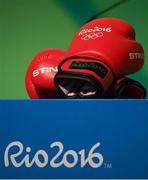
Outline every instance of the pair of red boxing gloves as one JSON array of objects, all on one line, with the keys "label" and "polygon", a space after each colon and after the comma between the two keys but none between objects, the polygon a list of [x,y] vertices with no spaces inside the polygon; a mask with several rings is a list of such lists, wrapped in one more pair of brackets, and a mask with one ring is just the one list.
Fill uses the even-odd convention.
[{"label": "pair of red boxing gloves", "polygon": [[84,25],[77,31],[67,52],[57,49],[48,49],[41,52],[33,59],[27,71],[26,78],[26,88],[30,98],[61,98],[59,97],[68,98],[145,98],[146,94],[146,91],[142,84],[125,76],[136,72],[140,70],[144,63],[144,52],[142,47],[139,43],[135,41],[135,32],[132,26],[123,20],[112,18],[103,18],[99,19],[96,19]]}]

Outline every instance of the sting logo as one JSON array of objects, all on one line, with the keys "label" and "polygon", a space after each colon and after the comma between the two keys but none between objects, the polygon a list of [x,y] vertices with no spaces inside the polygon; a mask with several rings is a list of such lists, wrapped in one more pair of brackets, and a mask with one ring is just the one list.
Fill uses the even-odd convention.
[{"label": "sting logo", "polygon": [[38,75],[51,72],[56,72],[54,73],[58,72],[58,67],[42,67],[42,68],[34,70],[32,74],[34,78],[35,77],[38,76]]}]

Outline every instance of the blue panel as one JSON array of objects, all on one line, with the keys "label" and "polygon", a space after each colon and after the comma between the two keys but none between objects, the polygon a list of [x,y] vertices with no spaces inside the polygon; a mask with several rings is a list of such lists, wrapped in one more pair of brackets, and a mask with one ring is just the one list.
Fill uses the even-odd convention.
[{"label": "blue panel", "polygon": [[[16,179],[25,178],[50,178],[57,179],[66,178],[73,178],[77,179],[85,178],[89,179],[102,178],[148,178],[148,101],[146,100],[15,100],[11,101],[7,100],[0,100],[0,178],[12,178]],[[53,158],[58,153],[63,144],[64,149],[54,162]]]}]

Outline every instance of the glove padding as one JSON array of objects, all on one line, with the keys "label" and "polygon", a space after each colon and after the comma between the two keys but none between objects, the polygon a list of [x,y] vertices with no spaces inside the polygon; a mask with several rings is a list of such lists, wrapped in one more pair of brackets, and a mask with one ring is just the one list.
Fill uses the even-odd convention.
[{"label": "glove padding", "polygon": [[30,98],[36,99],[37,98],[41,99],[42,98],[55,98],[59,97],[59,95],[54,84],[54,78],[56,74],[58,71],[58,66],[64,57],[65,59],[66,52],[62,50],[58,49],[46,49],[37,54],[33,60],[31,62],[29,66],[26,74],[25,83],[27,92]]}]

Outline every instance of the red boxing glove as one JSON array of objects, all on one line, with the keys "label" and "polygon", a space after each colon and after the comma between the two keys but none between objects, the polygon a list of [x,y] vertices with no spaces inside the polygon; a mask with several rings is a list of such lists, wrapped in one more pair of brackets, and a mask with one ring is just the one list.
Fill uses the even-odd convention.
[{"label": "red boxing glove", "polygon": [[116,79],[108,90],[104,95],[103,98],[111,98],[115,99],[113,98],[126,99],[124,98],[129,99],[133,99],[131,98],[138,99],[136,98],[141,99],[146,98],[146,90],[142,84],[137,81],[134,80],[130,78],[124,77]]},{"label": "red boxing glove", "polygon": [[[76,34],[73,39],[68,52],[68,56],[59,66],[59,71],[55,78],[55,83],[57,88],[62,95],[66,97],[102,97],[116,78],[119,77],[137,72],[144,64],[144,54],[142,46],[137,42],[135,40],[135,32],[132,26],[126,22],[122,20],[113,18],[103,18],[101,19],[97,19],[90,22],[83,26]],[[68,84],[72,84],[70,88]]]},{"label": "red boxing glove", "polygon": [[58,94],[54,84],[54,78],[58,70],[58,66],[59,64],[65,56],[66,54],[67,53],[63,51],[58,49],[47,49],[37,54],[30,64],[27,71],[25,80],[26,86],[27,91],[30,98],[54,98],[58,97]]}]

